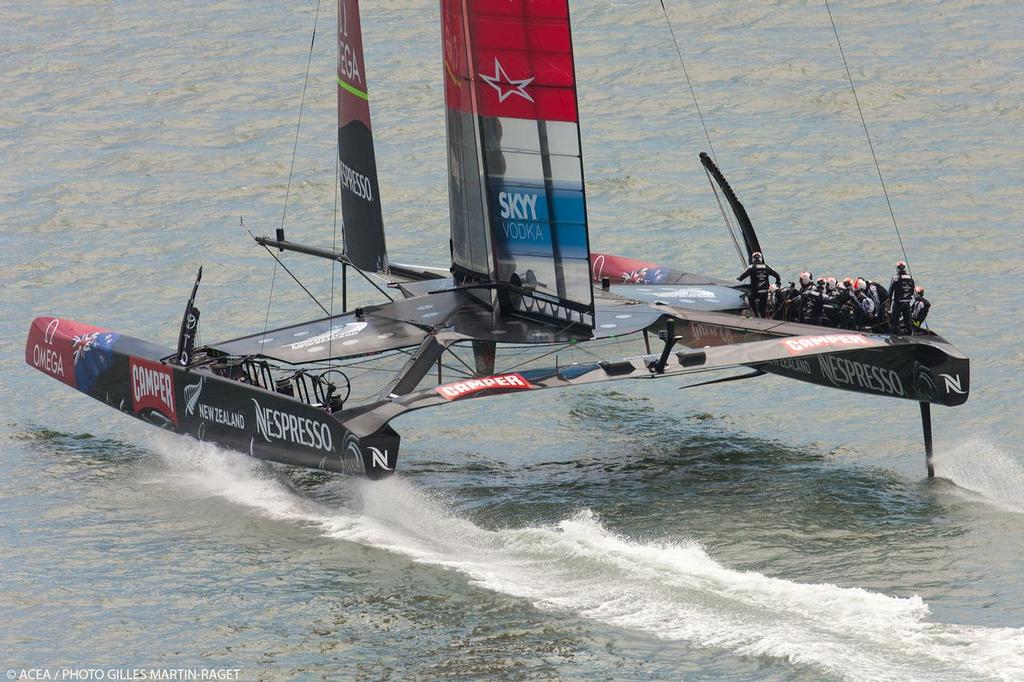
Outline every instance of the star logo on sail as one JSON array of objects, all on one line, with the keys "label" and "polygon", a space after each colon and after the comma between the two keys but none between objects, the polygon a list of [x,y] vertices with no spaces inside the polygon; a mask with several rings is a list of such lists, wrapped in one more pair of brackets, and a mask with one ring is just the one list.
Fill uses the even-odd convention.
[{"label": "star logo on sail", "polygon": [[511,96],[515,95],[523,98],[534,103],[534,99],[527,93],[525,89],[536,77],[531,77],[519,80],[510,78],[507,74],[497,58],[495,58],[494,63],[495,72],[493,76],[489,76],[481,73],[480,77],[491,87],[498,93],[499,103],[502,103]]}]

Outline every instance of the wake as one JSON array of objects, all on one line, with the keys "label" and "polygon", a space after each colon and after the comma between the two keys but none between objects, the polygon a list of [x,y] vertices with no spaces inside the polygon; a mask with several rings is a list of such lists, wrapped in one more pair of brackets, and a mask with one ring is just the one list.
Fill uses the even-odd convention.
[{"label": "wake", "polygon": [[553,525],[487,531],[458,515],[445,503],[397,477],[382,482],[346,481],[346,502],[335,505],[312,501],[295,492],[257,461],[212,446],[172,436],[161,436],[154,449],[165,459],[177,484],[256,509],[268,517],[315,525],[327,536],[374,547],[462,573],[475,585],[528,600],[538,608],[568,611],[606,624],[747,656],[766,656],[846,678],[879,680],[991,678],[1024,679],[1024,629],[975,627],[928,622],[929,607],[918,597],[903,598],[828,584],[806,584],[730,569],[717,562],[696,542],[636,541],[606,529],[595,514],[586,509]]},{"label": "wake", "polygon": [[935,456],[935,474],[952,482],[961,488],[977,494],[986,502],[1007,511],[1024,514],[1024,467],[1008,453],[984,439],[976,438],[966,442],[948,452]]}]

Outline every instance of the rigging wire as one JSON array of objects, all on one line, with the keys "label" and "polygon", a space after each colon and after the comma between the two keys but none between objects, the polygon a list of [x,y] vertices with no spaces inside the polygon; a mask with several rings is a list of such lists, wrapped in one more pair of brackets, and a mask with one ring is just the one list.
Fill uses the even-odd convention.
[{"label": "rigging wire", "polygon": [[300,100],[300,104],[292,152],[288,179],[284,204],[281,221],[281,227],[284,227],[290,193],[290,188],[292,181],[297,148],[301,126],[304,107],[304,102],[307,90],[311,63],[317,30],[318,21],[320,6],[320,0],[318,0],[315,13],[314,24],[307,60],[303,88]]},{"label": "rigging wire", "polygon": [[904,245],[880,167],[857,94],[852,76],[838,33],[828,0],[824,0],[825,5],[848,78],[865,135],[888,208],[904,259],[907,264],[908,271],[912,275],[906,249]]},{"label": "rigging wire", "polygon": [[[264,244],[260,244],[271,256],[292,278],[302,289],[320,308],[324,313],[330,316],[331,314],[312,293],[283,262],[271,249]],[[242,222],[242,226],[255,241],[256,237]],[[267,315],[269,320],[270,299],[268,302],[268,311]],[[275,278],[276,276],[276,265],[275,267]]]},{"label": "rigging wire", "polygon": [[370,277],[366,272],[356,266],[346,257],[345,259],[345,263],[359,274],[379,292],[386,297],[389,301],[393,302],[395,299],[376,283]]},{"label": "rigging wire", "polygon": [[[274,264],[272,279],[268,299],[264,327],[261,337],[260,346],[262,350],[269,323],[269,318],[273,296],[274,289],[276,281],[276,274],[279,261]],[[240,217],[240,225],[244,227],[244,223]]]},{"label": "rigging wire", "polygon": [[[313,29],[307,62],[297,124],[292,153],[280,228],[284,228],[298,142],[303,110],[315,40],[321,0],[317,0]],[[274,286],[276,281],[277,265],[285,266],[268,248],[264,247],[274,258],[275,262],[265,318],[264,328],[262,338],[266,336],[273,297]],[[288,271],[299,285],[311,296],[318,306],[323,307],[319,302],[298,280],[292,273]],[[246,229],[252,237],[252,232]],[[244,228],[244,223],[240,221]]]},{"label": "rigging wire", "polygon": [[[699,105],[695,90],[684,61],[664,0],[659,0],[661,5],[666,22],[670,32],[677,56],[683,72],[703,130],[708,144],[712,159],[718,166],[718,161],[702,111]],[[721,213],[732,241],[736,249],[741,265],[745,267],[747,262],[739,245],[734,227],[723,206],[717,190],[707,169],[705,169]]]},{"label": "rigging wire", "polygon": [[705,173],[708,179],[717,203],[721,214],[727,226],[729,234],[734,245],[742,267],[746,267],[747,263],[742,250],[737,239],[735,231],[726,211],[723,205],[716,186],[709,171],[705,167]]},{"label": "rigging wire", "polygon": [[[448,353],[464,366],[469,373],[464,376],[470,377],[477,376],[477,371],[473,368],[453,350],[451,346],[446,346],[443,351]],[[462,371],[461,370],[455,369],[456,374]],[[448,365],[442,365],[446,367]]]},{"label": "rigging wire", "polygon": [[711,155],[717,166],[718,162],[715,152],[705,121],[698,102],[692,82],[688,74],[682,54],[674,32],[673,28],[664,0],[659,0],[665,17],[680,64],[688,85],[702,127],[708,143]]}]

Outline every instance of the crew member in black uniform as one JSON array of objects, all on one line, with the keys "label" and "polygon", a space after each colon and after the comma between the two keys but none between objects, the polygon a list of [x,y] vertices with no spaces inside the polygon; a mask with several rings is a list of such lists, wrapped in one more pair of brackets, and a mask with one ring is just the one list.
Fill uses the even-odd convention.
[{"label": "crew member in black uniform", "polygon": [[819,279],[817,285],[809,285],[803,292],[801,296],[801,314],[800,321],[806,324],[811,324],[818,325],[822,324],[823,291],[825,286],[824,279]]},{"label": "crew member in black uniform", "polygon": [[798,302],[800,293],[794,282],[789,282],[787,287],[778,291],[777,298],[779,304],[774,314],[774,319],[788,321],[794,321],[798,319]]},{"label": "crew member in black uniform", "polygon": [[876,317],[876,307],[873,298],[867,295],[863,289],[855,289],[855,300],[857,304],[857,308],[855,312],[856,328],[869,330],[873,327]]},{"label": "crew member in black uniform", "polygon": [[837,291],[837,280],[833,277],[826,277],[824,280],[824,286],[822,290],[822,315],[821,324],[825,326],[838,327],[839,315],[839,309],[835,299]]},{"label": "crew member in black uniform", "polygon": [[896,263],[897,272],[890,282],[889,295],[891,301],[890,320],[890,334],[910,334],[912,329],[911,304],[914,295],[915,285],[913,278],[907,271],[906,262],[900,261]]},{"label": "crew member in black uniform", "polygon": [[774,277],[777,286],[781,284],[781,279],[778,273],[764,263],[763,255],[759,252],[754,252],[751,256],[751,263],[737,279],[739,281],[750,278],[750,289],[749,300],[754,313],[757,317],[767,317],[769,285],[769,277]]},{"label": "crew member in black uniform", "polygon": [[917,287],[915,290],[915,295],[911,305],[911,318],[914,326],[915,332],[921,328],[927,317],[931,304],[924,296],[924,287]]},{"label": "crew member in black uniform", "polygon": [[855,328],[857,319],[857,311],[859,304],[854,296],[850,278],[846,278],[843,283],[838,285],[833,296],[833,303],[838,309],[836,327],[844,329],[851,329]]}]

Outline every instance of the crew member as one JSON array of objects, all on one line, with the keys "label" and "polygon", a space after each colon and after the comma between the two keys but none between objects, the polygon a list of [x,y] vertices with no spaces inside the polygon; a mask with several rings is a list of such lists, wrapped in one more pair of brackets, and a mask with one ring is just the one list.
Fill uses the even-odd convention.
[{"label": "crew member", "polygon": [[778,273],[764,263],[763,255],[759,252],[753,252],[751,256],[751,263],[737,279],[739,281],[750,278],[750,289],[749,300],[755,316],[762,317],[767,317],[767,310],[769,287],[769,277],[774,277],[777,286],[781,284],[781,279]]},{"label": "crew member", "polygon": [[856,316],[856,326],[860,329],[869,329],[874,325],[876,313],[876,308],[873,298],[864,293],[864,289],[855,289],[855,298],[857,303]]},{"label": "crew member", "polygon": [[837,318],[835,326],[844,329],[854,329],[858,318],[857,311],[859,304],[854,297],[850,282],[850,278],[846,278],[843,283],[838,285],[833,296],[833,304],[837,310]]},{"label": "crew member", "polygon": [[775,318],[776,314],[780,307],[780,296],[781,290],[778,284],[771,284],[769,287],[767,304],[766,309],[766,317]]},{"label": "crew member", "polygon": [[882,285],[873,281],[865,281],[865,288],[869,297],[871,297],[875,305],[876,312],[880,312],[888,298],[888,290]]},{"label": "crew member", "polygon": [[825,285],[824,279],[819,279],[817,285],[808,286],[801,295],[801,314],[800,321],[806,324],[811,324],[820,325],[822,321],[823,292]]},{"label": "crew member", "polygon": [[874,304],[874,316],[873,327],[876,329],[886,323],[887,319],[885,315],[885,307],[888,297],[888,290],[883,286],[873,281],[861,278],[857,282],[857,287],[863,289]]},{"label": "crew member", "polygon": [[914,295],[915,285],[913,278],[907,271],[907,266],[903,260],[896,263],[897,272],[890,281],[889,294],[891,305],[889,322],[891,334],[910,334],[912,329],[911,304]]},{"label": "crew member", "polygon": [[800,292],[794,282],[789,282],[786,288],[779,290],[777,297],[779,305],[775,312],[774,318],[779,320],[788,321],[797,321],[799,312],[798,303],[800,296]]},{"label": "crew member", "polygon": [[916,287],[914,298],[911,304],[911,317],[915,330],[919,330],[926,319],[930,308],[930,302],[924,296],[924,287]]},{"label": "crew member", "polygon": [[822,319],[821,324],[828,326],[835,327],[839,327],[839,307],[836,301],[837,288],[837,279],[833,277],[828,277],[824,279],[824,287],[822,299]]},{"label": "crew member", "polygon": [[814,288],[813,274],[809,271],[804,271],[799,274],[797,291],[791,302],[792,320],[802,322],[803,320],[803,309],[804,295],[809,289]]}]

